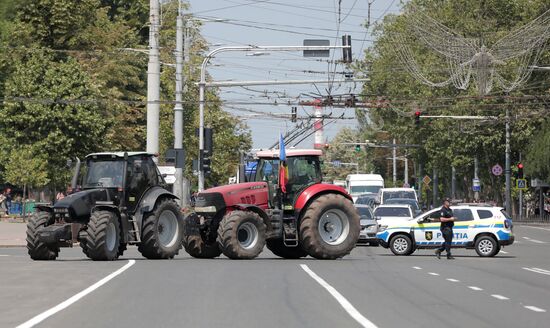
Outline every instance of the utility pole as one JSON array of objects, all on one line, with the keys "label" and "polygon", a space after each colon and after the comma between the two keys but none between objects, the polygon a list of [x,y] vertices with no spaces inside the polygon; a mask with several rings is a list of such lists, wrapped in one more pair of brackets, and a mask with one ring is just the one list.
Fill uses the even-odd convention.
[{"label": "utility pole", "polygon": [[396,144],[396,140],[394,137],[393,141],[392,154],[393,172],[393,184],[394,188],[396,186],[397,172],[396,166],[397,162],[397,157]]},{"label": "utility pole", "polygon": [[[519,218],[521,221],[523,214],[523,209],[522,211],[523,205],[523,190],[521,189],[519,189]],[[520,151],[519,156],[519,162],[522,163],[522,155]],[[522,176],[521,178],[523,178]]]},{"label": "utility pole", "polygon": [[[479,179],[478,174],[478,169],[479,163],[478,164],[478,159],[477,155],[474,159],[474,179],[478,180]],[[477,202],[479,199],[479,192],[477,191],[475,192],[474,193],[474,198]]]},{"label": "utility pole", "polygon": [[510,214],[511,212],[511,162],[510,135],[510,110],[509,105],[506,108],[506,138],[505,161],[505,182],[506,180],[505,192],[506,212]]},{"label": "utility pole", "polygon": [[159,36],[159,27],[160,23],[159,18],[159,0],[150,0],[150,20],[149,43],[149,58],[147,76],[147,133],[146,150],[147,152],[157,154],[159,151],[159,118],[160,102],[160,71],[159,48],[158,38]]},{"label": "utility pole", "polygon": [[409,184],[409,180],[408,167],[408,158],[406,157],[404,157],[404,165],[405,163],[404,170],[404,184]]},{"label": "utility pole", "polygon": [[[184,63],[189,69],[191,40],[190,35],[190,25],[191,21],[187,19],[184,32],[184,36],[183,57]],[[182,171],[182,191],[181,206],[184,207],[189,205],[190,201],[189,196],[190,198],[190,184],[189,180],[184,176]],[[186,75],[182,68],[182,77],[183,91],[182,96],[188,93],[186,79]],[[190,70],[188,69],[189,73],[191,74]]]},{"label": "utility pole", "polygon": [[433,206],[435,207],[437,203],[438,199],[438,173],[436,168],[434,168],[433,171]]},{"label": "utility pole", "polygon": [[[183,147],[183,108],[182,103],[183,81],[183,29],[182,0],[179,0],[178,15],[176,19],[176,39],[175,60],[176,64],[175,83],[175,95],[174,118],[174,148],[176,151],[182,151]],[[181,164],[176,161],[175,178],[176,180],[173,186],[174,195],[178,197],[179,199],[180,206],[184,206],[184,198],[186,198],[183,193],[183,169]]]},{"label": "utility pole", "polygon": [[456,170],[454,166],[452,166],[451,171],[452,175],[451,180],[451,199],[456,199]]}]

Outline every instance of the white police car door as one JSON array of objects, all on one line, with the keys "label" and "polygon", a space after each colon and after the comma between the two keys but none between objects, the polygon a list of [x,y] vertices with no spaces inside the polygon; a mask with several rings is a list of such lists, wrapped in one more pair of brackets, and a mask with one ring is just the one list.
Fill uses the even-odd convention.
[{"label": "white police car door", "polygon": [[428,246],[439,245],[443,242],[443,238],[440,232],[440,224],[439,220],[440,216],[440,210],[439,208],[426,213],[427,214],[420,218],[426,218],[430,219],[430,222],[423,222],[415,224],[414,229],[415,242],[419,246]]},{"label": "white police car door", "polygon": [[469,241],[473,240],[474,235],[475,231],[474,232],[475,226],[474,217],[471,209],[465,208],[460,208],[456,209],[453,209],[453,214],[455,218],[455,224],[453,230],[454,233],[453,238],[453,245],[461,246],[465,244]]}]

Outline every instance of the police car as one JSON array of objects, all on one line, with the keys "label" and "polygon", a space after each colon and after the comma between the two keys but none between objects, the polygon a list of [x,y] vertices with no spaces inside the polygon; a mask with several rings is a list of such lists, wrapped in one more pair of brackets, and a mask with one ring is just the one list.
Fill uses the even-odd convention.
[{"label": "police car", "polygon": [[[512,219],[503,208],[480,204],[460,204],[451,206],[455,219],[453,230],[454,234],[452,244],[454,248],[475,249],[478,255],[482,257],[491,257],[496,255],[503,246],[511,245],[514,241],[514,237],[512,229]],[[380,245],[391,250],[396,255],[409,255],[418,249],[436,249],[444,242],[440,229],[440,208],[436,208],[412,219],[385,226],[380,226],[377,235]]]}]

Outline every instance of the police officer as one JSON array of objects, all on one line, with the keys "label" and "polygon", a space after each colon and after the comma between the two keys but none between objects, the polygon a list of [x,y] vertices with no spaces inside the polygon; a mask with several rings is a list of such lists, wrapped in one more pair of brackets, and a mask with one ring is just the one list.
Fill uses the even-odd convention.
[{"label": "police officer", "polygon": [[452,209],[450,207],[450,199],[445,197],[444,204],[440,211],[440,223],[441,221],[440,229],[444,239],[444,241],[441,246],[434,252],[439,260],[443,250],[445,250],[447,255],[447,259],[455,259],[451,254],[451,246],[453,235],[453,228],[455,219],[453,215]]}]

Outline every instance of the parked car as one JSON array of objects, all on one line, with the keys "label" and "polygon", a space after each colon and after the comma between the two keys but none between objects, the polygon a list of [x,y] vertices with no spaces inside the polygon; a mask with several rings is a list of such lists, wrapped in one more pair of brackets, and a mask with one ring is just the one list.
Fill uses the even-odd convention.
[{"label": "parked car", "polygon": [[371,208],[369,205],[361,204],[355,204],[360,216],[360,220],[361,228],[358,244],[367,244],[370,246],[378,246],[378,240],[376,235],[378,230],[378,223],[375,219]]},{"label": "parked car", "polygon": [[[514,239],[512,219],[503,208],[482,204],[478,205],[462,205],[450,206],[456,219],[453,229],[454,234],[452,244],[454,248],[475,249],[477,254],[482,257],[491,257],[496,255],[502,247],[513,244]],[[377,236],[381,245],[386,248],[390,248],[395,255],[409,255],[418,249],[436,249],[443,243],[439,220],[441,208],[436,208],[408,221],[380,226]]]},{"label": "parked car", "polygon": [[382,188],[379,192],[379,197],[378,202],[383,205],[389,199],[397,198],[400,199],[413,199],[418,202],[418,198],[416,192],[413,188]]},{"label": "parked car", "polygon": [[414,217],[415,216],[422,214],[422,211],[417,201],[413,199],[407,198],[389,198],[391,199],[387,199],[384,203],[386,205],[410,205],[413,210]]},{"label": "parked car", "polygon": [[380,205],[373,212],[374,216],[377,221],[379,226],[387,226],[395,224],[399,224],[401,222],[405,222],[413,218],[414,214],[412,208],[408,205]]}]

